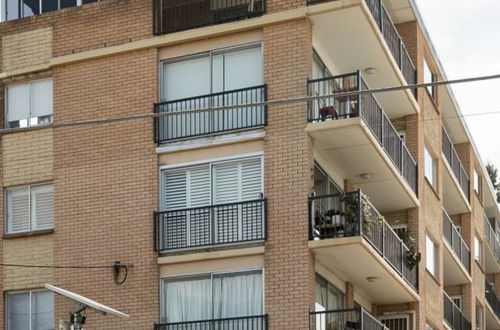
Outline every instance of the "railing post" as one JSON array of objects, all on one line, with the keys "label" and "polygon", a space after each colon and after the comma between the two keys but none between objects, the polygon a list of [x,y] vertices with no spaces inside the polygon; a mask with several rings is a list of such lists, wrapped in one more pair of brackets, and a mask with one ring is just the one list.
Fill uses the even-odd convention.
[{"label": "railing post", "polygon": [[360,324],[360,328],[361,330],[364,329],[363,314],[363,307],[360,307],[358,311],[359,315]]},{"label": "railing post", "polygon": [[[361,93],[358,93],[357,96],[358,99],[356,112],[358,117],[361,117],[361,99],[362,101]],[[357,87],[358,91],[361,91],[361,78],[360,71],[358,70],[356,71]]]},{"label": "railing post", "polygon": [[211,230],[211,240],[210,240],[212,244],[215,244],[215,207],[211,207],[210,210],[210,214],[211,220],[210,218]]},{"label": "railing post", "polygon": [[357,197],[358,201],[356,207],[356,216],[358,220],[359,226],[359,235],[362,236],[363,234],[363,223],[361,207],[362,207],[362,200],[363,196],[361,191],[362,190],[358,188],[357,191]]},{"label": "railing post", "polygon": [[405,254],[403,243],[402,241],[399,241],[401,254],[401,273],[404,279],[406,279],[404,268],[405,257],[404,253]]},{"label": "railing post", "polygon": [[309,234],[309,240],[313,240],[313,224],[314,218],[312,213],[313,211],[313,203],[314,201],[310,198],[314,195],[311,194],[308,199],[308,210],[309,224],[308,228]]}]

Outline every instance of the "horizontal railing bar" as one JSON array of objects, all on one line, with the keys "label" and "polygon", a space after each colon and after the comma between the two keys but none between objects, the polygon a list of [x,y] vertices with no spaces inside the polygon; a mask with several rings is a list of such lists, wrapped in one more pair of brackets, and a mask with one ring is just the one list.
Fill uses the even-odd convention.
[{"label": "horizontal railing bar", "polygon": [[156,212],[154,213],[160,215],[173,212],[179,212],[196,210],[201,209],[206,209],[210,208],[221,207],[237,205],[255,203],[262,202],[266,200],[265,197],[264,199],[260,199],[245,201],[234,202],[222,204],[209,205],[191,208],[186,208],[169,210]]},{"label": "horizontal railing bar", "polygon": [[230,321],[237,320],[246,320],[259,319],[263,319],[267,317],[267,313],[263,315],[258,315],[250,316],[238,317],[224,318],[214,319],[210,319],[191,321],[176,322],[168,323],[159,323],[155,325],[159,326],[171,326],[187,324],[205,323],[214,322]]},{"label": "horizontal railing bar", "polygon": [[312,83],[326,81],[331,80],[348,77],[357,75],[357,72],[353,72],[349,73],[341,74],[338,75],[327,77],[311,79],[308,79],[307,82],[311,84]]}]

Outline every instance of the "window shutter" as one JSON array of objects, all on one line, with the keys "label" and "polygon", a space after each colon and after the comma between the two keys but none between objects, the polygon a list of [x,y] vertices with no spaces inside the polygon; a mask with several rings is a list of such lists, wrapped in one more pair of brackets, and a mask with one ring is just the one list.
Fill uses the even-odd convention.
[{"label": "window shutter", "polygon": [[231,163],[226,163],[214,165],[213,169],[214,173],[214,203],[215,205],[235,202],[239,201],[239,175],[239,162],[233,162]]},{"label": "window shutter", "polygon": [[241,162],[241,200],[243,201],[260,199],[262,191],[262,181],[261,158],[257,158],[255,159],[245,160]]},{"label": "window shutter", "polygon": [[53,211],[53,185],[45,185],[43,186],[35,186],[31,188],[31,201],[32,225],[32,229],[36,230],[40,230],[49,229],[53,228],[53,220],[54,216]]},{"label": "window shutter", "polygon": [[24,188],[20,189],[13,189],[7,191],[8,207],[8,232],[12,233],[28,231],[30,230],[30,225],[29,220],[30,216],[29,212],[29,192],[28,188]]},{"label": "window shutter", "polygon": [[29,84],[18,84],[14,85],[8,86],[7,90],[8,122],[16,121],[24,119],[28,119],[30,115],[30,89]]},{"label": "window shutter", "polygon": [[32,83],[31,88],[31,100],[32,106],[31,117],[38,117],[43,116],[52,115],[53,111],[53,88],[52,79]]},{"label": "window shutter", "polygon": [[208,165],[192,168],[188,171],[189,175],[189,206],[190,208],[210,205],[211,198],[210,193],[210,173],[209,166]]},{"label": "window shutter", "polygon": [[164,200],[162,206],[164,210],[171,210],[183,208],[187,208],[187,174],[185,168],[180,170],[167,170],[163,172],[163,196]]}]

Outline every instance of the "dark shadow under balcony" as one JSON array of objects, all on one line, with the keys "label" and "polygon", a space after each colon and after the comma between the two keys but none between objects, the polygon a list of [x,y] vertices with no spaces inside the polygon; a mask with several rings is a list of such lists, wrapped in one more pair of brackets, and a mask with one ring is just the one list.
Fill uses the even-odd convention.
[{"label": "dark shadow under balcony", "polygon": [[384,210],[399,209],[414,207],[417,194],[417,165],[404,142],[376,99],[373,95],[365,93],[349,96],[328,96],[336,93],[361,91],[369,89],[359,72],[347,74],[311,80],[308,81],[308,95],[319,98],[308,101],[308,122],[307,129],[314,139],[315,147],[323,156],[342,166],[341,170],[346,172],[347,178],[374,198],[375,204]]},{"label": "dark shadow under balcony", "polygon": [[471,330],[471,323],[469,319],[465,316],[461,310],[446,293],[443,293],[444,319],[445,323],[453,330]]},{"label": "dark shadow under balcony", "polygon": [[204,248],[228,245],[263,242],[266,238],[266,215],[267,211],[265,199],[247,201],[202,207],[178,209],[154,213],[155,251],[164,252]]},{"label": "dark shadow under balcony", "polygon": [[[266,125],[266,106],[261,103],[266,101],[266,85],[261,85],[246,88],[163,102],[154,105],[154,111],[157,116],[155,120],[155,141],[159,143],[218,134],[262,127]],[[234,108],[231,106],[240,106]]]},{"label": "dark shadow under balcony", "polygon": [[224,23],[254,17],[262,15],[266,9],[266,4],[265,0],[184,0],[180,1],[176,0],[153,0],[154,25],[153,30],[154,34],[159,35],[194,28]]},{"label": "dark shadow under balcony", "polygon": [[496,273],[500,272],[500,243],[499,239],[494,230],[488,218],[485,216],[484,220],[484,224],[485,246],[485,272],[489,274]]},{"label": "dark shadow under balcony", "polygon": [[[369,201],[367,197],[359,191],[323,196],[309,197],[309,232],[310,246],[320,263],[330,268],[345,278],[349,278],[354,285],[358,286],[379,303],[384,304],[414,301],[418,300],[417,290],[418,280],[417,262],[414,258],[415,251],[407,247],[390,226]],[[376,277],[376,284],[366,279],[372,276]],[[384,288],[391,287],[390,293]]]},{"label": "dark shadow under balcony", "polygon": [[230,330],[234,329],[249,330],[268,330],[268,319],[267,315],[259,315],[255,316],[240,317],[204,320],[171,323],[155,324],[154,330]]},{"label": "dark shadow under balcony", "polygon": [[378,320],[364,309],[362,308],[354,308],[352,309],[348,309],[314,312],[310,312],[310,324],[309,329],[314,330],[352,330],[356,329],[365,330],[387,330],[387,328]]},{"label": "dark shadow under balcony", "polygon": [[470,251],[468,247],[457,228],[447,214],[443,209],[443,235],[446,243],[443,255],[444,282],[445,286],[464,284],[471,282],[470,273]]}]

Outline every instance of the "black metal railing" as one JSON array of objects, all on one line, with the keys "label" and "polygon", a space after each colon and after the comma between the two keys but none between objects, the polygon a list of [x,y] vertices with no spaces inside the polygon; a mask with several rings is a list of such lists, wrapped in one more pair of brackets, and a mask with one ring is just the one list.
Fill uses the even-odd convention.
[{"label": "black metal railing", "polygon": [[470,200],[470,183],[469,178],[459,158],[455,148],[451,141],[451,140],[444,127],[442,127],[442,151],[451,168],[454,175],[467,199]]},{"label": "black metal railing", "polygon": [[471,330],[471,323],[469,319],[464,315],[460,309],[446,293],[443,293],[444,305],[444,317],[445,321],[451,329],[456,330]]},{"label": "black metal railing", "polygon": [[493,228],[492,227],[490,222],[486,216],[485,215],[484,224],[484,231],[486,240],[495,254],[497,261],[500,261],[500,241]]},{"label": "black metal railing", "polygon": [[352,192],[322,196],[315,196],[309,197],[309,240],[316,240],[360,236],[364,237],[375,249],[408,284],[417,291],[418,285],[418,266],[407,261],[411,251],[369,201],[367,197],[359,190]]},{"label": "black metal railing", "polygon": [[[382,34],[390,51],[402,73],[408,85],[416,84],[416,72],[415,67],[401,38],[394,24],[381,0],[364,0]],[[307,0],[308,5],[331,1],[338,1],[336,0]],[[416,95],[416,90],[413,90],[414,95]]]},{"label": "black metal railing", "polygon": [[[267,106],[260,104],[266,101],[267,85],[261,85],[246,88],[163,102],[154,105],[154,113],[163,114],[155,119],[155,139],[157,143],[200,136],[265,126],[267,119],[266,113]],[[234,105],[250,105],[242,107],[230,108]]]},{"label": "black metal railing", "polygon": [[266,0],[191,0],[187,1],[167,0],[153,0],[153,13],[154,17],[153,28],[153,34],[159,35],[183,30],[233,21],[262,15],[266,9]]},{"label": "black metal railing", "polygon": [[485,297],[492,310],[493,310],[497,317],[500,318],[500,301],[497,296],[493,285],[486,280],[485,281]]},{"label": "black metal railing", "polygon": [[443,210],[443,234],[446,240],[466,270],[470,273],[470,250],[461,235],[457,228],[449,217],[447,213]]},{"label": "black metal railing", "polygon": [[[345,118],[360,117],[364,120],[375,136],[382,147],[416,195],[417,193],[417,166],[407,147],[378,102],[372,94],[366,93],[355,95],[338,97],[332,96],[308,101],[308,122],[316,122],[328,120],[336,120]],[[337,93],[367,90],[368,87],[358,70],[357,72],[318,79],[308,80],[308,96],[314,96],[330,95]]]},{"label": "black metal railing", "polygon": [[234,330],[264,330],[268,329],[268,315],[259,315],[257,316],[238,317],[193,321],[169,323],[155,324],[154,327],[155,330]]},{"label": "black metal railing", "polygon": [[347,329],[374,330],[386,330],[384,325],[372,315],[362,308],[354,308],[352,309],[348,309],[314,312],[310,312],[310,323],[309,330],[317,329],[322,330]]},{"label": "black metal railing", "polygon": [[197,248],[219,245],[263,241],[266,237],[266,218],[267,208],[265,199],[255,200],[202,207],[178,209],[154,213],[155,247],[156,251],[162,251]]}]

